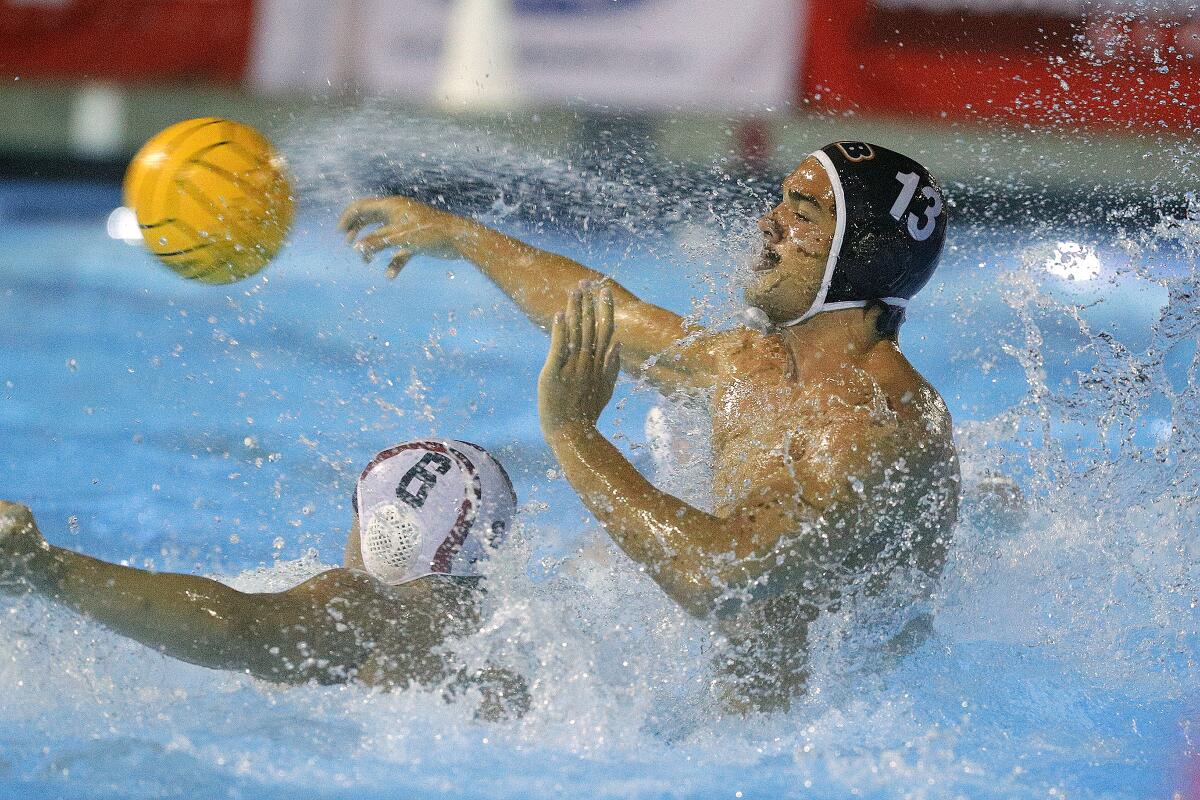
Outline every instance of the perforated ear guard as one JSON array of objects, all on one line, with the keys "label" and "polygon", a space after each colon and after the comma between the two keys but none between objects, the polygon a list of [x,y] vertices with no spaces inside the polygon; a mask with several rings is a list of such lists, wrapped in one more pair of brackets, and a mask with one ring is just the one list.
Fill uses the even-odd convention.
[{"label": "perforated ear guard", "polygon": [[417,440],[401,443],[379,452],[362,472],[356,485],[355,506],[359,514],[359,546],[364,568],[380,580],[395,585],[436,573],[463,577],[480,575],[482,561],[502,542],[515,510],[516,495],[502,467],[489,453],[476,445],[456,440]]},{"label": "perforated ear guard", "polygon": [[367,522],[360,530],[360,548],[364,565],[369,572],[386,583],[397,584],[407,579],[420,550],[421,535],[416,518],[410,511],[396,504],[388,503],[372,509]]}]

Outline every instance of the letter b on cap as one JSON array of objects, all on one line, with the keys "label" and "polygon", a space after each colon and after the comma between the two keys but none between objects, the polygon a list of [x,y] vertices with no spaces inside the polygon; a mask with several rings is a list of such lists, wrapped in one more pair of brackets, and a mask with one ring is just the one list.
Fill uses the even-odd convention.
[{"label": "letter b on cap", "polygon": [[874,159],[875,153],[869,144],[862,142],[849,141],[835,143],[836,147],[840,150],[847,160],[854,163]]}]

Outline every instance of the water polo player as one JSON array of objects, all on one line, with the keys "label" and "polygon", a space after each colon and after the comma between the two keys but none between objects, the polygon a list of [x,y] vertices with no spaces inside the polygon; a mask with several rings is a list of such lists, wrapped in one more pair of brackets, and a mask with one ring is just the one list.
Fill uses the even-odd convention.
[{"label": "water polo player", "polygon": [[[877,584],[898,568],[938,575],[957,513],[959,475],[949,413],[941,397],[903,357],[897,335],[910,298],[928,281],[941,255],[948,213],[938,182],[919,163],[885,148],[861,142],[838,142],[811,154],[782,183],[782,199],[758,222],[764,240],[744,297],[769,322],[765,330],[704,331],[570,259],[540,250],[464,218],[400,197],[365,199],[349,206],[341,223],[352,239],[374,224],[355,244],[365,259],[391,248],[390,277],[417,253],[472,261],[554,339],[538,388],[542,430],[570,482],[616,543],[688,612],[714,618],[732,646],[719,656],[721,693],[731,702],[765,708],[785,706],[804,683],[808,622],[846,593]],[[704,512],[656,489],[595,429],[596,418],[611,395],[618,366],[667,392],[705,391],[711,404],[715,509]]]},{"label": "water polo player", "polygon": [[344,567],[330,569],[284,592],[246,593],[209,579],[192,575],[154,572],[109,563],[46,544],[28,508],[0,500],[0,589],[11,594],[32,590],[88,616],[116,632],[173,657],[210,668],[242,671],[270,681],[290,684],[359,682],[378,687],[443,686],[450,696],[473,686],[482,693],[479,715],[491,718],[519,715],[529,706],[524,681],[498,666],[467,670],[442,643],[448,638],[468,635],[479,628],[480,562],[504,540],[516,501],[504,469],[479,447],[459,441],[420,441],[399,445],[377,454],[358,479]]}]

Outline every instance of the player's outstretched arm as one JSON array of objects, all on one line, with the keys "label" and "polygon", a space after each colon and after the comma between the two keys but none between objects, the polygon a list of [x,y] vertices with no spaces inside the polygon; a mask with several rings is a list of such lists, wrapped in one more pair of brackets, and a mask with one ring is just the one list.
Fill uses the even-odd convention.
[{"label": "player's outstretched arm", "polygon": [[[622,344],[621,366],[629,373],[644,376],[665,391],[712,384],[712,362],[703,349],[689,344],[701,331],[688,327],[680,315],[643,301],[615,281],[566,257],[537,248],[470,220],[404,197],[368,198],[349,205],[339,224],[366,261],[384,250],[393,250],[387,273],[393,278],[413,256],[420,254],[471,261],[519,306],[534,323],[547,330],[566,293],[582,281],[608,287],[614,296],[616,337]],[[365,228],[372,225],[379,227],[358,238]]]},{"label": "player's outstretched arm", "polygon": [[775,551],[785,533],[798,529],[804,510],[791,492],[721,518],[697,509],[651,485],[595,427],[600,413],[613,395],[620,345],[613,342],[611,296],[601,291],[598,301],[589,291],[571,293],[567,312],[554,318],[549,355],[539,378],[539,408],[543,433],[573,487],[589,510],[598,518],[614,541],[635,561],[686,611],[701,618],[712,613],[721,597],[747,589],[774,565]]},{"label": "player's outstretched arm", "polygon": [[[0,585],[10,592],[29,587],[96,620],[116,632],[173,657],[211,668],[245,671],[265,679],[283,683],[338,682],[350,679],[368,653],[345,624],[339,627],[339,614],[330,599],[336,595],[344,602],[354,602],[356,594],[373,594],[368,576],[337,569],[285,593],[247,594],[201,576],[159,573],[112,564],[47,544],[27,507],[0,501]],[[337,577],[337,587],[325,576]]]}]

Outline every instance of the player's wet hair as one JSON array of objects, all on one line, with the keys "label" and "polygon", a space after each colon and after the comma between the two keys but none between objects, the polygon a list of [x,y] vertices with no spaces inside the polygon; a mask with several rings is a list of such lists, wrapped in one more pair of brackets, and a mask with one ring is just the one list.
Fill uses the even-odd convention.
[{"label": "player's wet hair", "polygon": [[835,142],[813,153],[828,175],[834,192],[836,221],[833,240],[820,289],[810,309],[784,326],[795,325],[825,311],[882,306],[876,325],[881,336],[894,336],[903,319],[908,300],[928,282],[942,254],[948,217],[940,185],[929,171],[911,158],[879,146],[862,142]]}]

